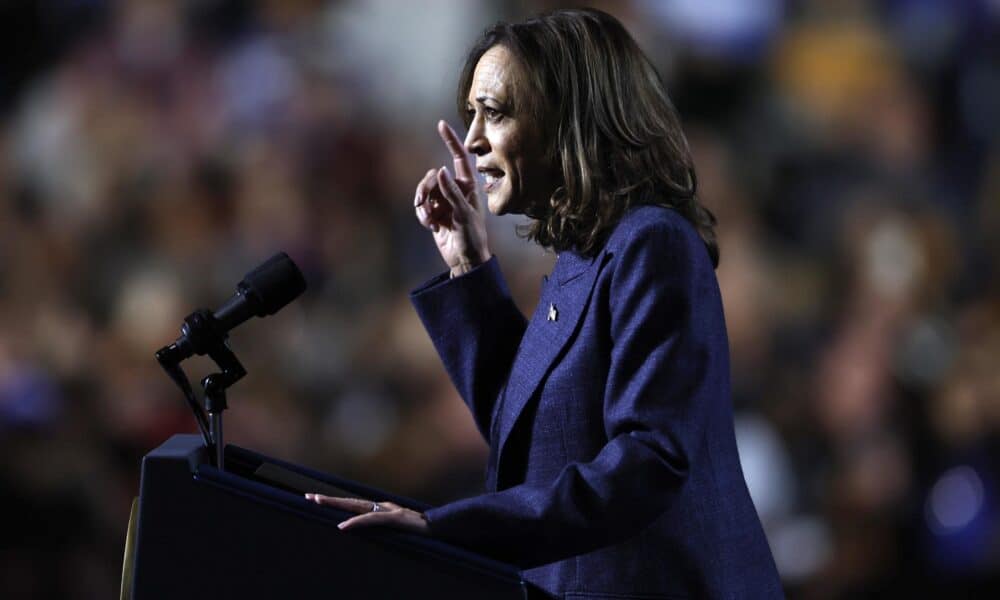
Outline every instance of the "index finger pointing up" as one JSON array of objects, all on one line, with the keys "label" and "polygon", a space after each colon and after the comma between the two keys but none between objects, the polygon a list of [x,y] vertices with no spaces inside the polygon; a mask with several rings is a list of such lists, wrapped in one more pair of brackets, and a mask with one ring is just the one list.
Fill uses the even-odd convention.
[{"label": "index finger pointing up", "polygon": [[438,124],[438,132],[454,159],[454,166],[457,179],[464,182],[474,182],[474,174],[470,155],[466,150],[462,142],[456,133],[446,121],[440,120]]}]

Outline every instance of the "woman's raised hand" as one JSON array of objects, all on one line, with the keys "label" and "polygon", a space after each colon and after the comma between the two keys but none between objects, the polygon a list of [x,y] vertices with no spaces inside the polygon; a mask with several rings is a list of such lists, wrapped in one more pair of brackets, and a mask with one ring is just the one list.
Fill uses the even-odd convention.
[{"label": "woman's raised hand", "polygon": [[444,120],[438,122],[438,132],[454,159],[455,177],[445,167],[429,170],[417,186],[414,204],[417,217],[421,224],[431,230],[440,254],[451,271],[453,277],[461,274],[490,259],[491,255],[487,243],[485,218],[473,166],[473,158],[466,150],[457,134]]}]

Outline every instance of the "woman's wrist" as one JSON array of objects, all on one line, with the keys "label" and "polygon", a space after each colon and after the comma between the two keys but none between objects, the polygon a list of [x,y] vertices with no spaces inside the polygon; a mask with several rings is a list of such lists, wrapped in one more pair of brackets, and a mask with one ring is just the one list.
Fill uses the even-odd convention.
[{"label": "woman's wrist", "polygon": [[486,252],[485,256],[481,259],[468,259],[464,258],[450,267],[450,278],[455,278],[465,274],[471,271],[482,264],[488,261],[491,257],[490,253]]}]

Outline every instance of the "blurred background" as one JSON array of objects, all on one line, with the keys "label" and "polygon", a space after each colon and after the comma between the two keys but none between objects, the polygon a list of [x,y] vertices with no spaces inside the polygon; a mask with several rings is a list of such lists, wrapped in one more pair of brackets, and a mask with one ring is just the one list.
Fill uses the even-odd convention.
[{"label": "blurred background", "polygon": [[[247,270],[282,248],[304,268],[310,287],[306,295],[274,317],[248,323],[232,335],[232,345],[250,372],[231,392],[226,431],[229,442],[435,503],[482,490],[486,450],[409,304],[407,291],[443,269],[432,241],[412,215],[413,188],[427,169],[451,163],[434,130],[442,116],[457,125],[453,90],[465,52],[482,29],[500,19],[521,19],[554,6],[546,1],[40,0],[0,3],[0,523],[0,598],[110,598],[117,594],[129,506],[138,491],[141,457],[175,433],[196,431],[182,397],[152,359],[154,350],[176,338],[182,318],[194,308],[221,305]],[[1000,559],[1000,298],[997,273],[1000,249],[1000,2],[993,0],[635,0],[595,4],[621,18],[659,68],[682,116],[697,164],[703,202],[717,214],[722,260],[718,270],[731,341],[738,439],[746,476],[790,598],[973,597],[997,588]],[[516,219],[491,218],[491,241],[522,309],[530,312],[554,258],[515,236]],[[193,361],[187,369],[193,382],[209,371],[208,363]]]}]

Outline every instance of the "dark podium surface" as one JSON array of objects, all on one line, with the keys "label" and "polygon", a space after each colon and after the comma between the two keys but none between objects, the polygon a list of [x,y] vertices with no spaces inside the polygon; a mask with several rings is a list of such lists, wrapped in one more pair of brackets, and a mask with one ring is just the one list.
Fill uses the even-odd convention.
[{"label": "dark podium surface", "polygon": [[422,511],[427,506],[324,473],[320,473],[233,446],[226,447],[225,473],[212,466],[200,436],[177,434],[143,459],[132,590],[134,599],[257,598],[419,598],[517,599],[540,597],[539,592],[523,581],[517,569],[434,539],[382,527],[342,532],[335,526],[350,514],[304,500],[307,491],[387,500]]}]

